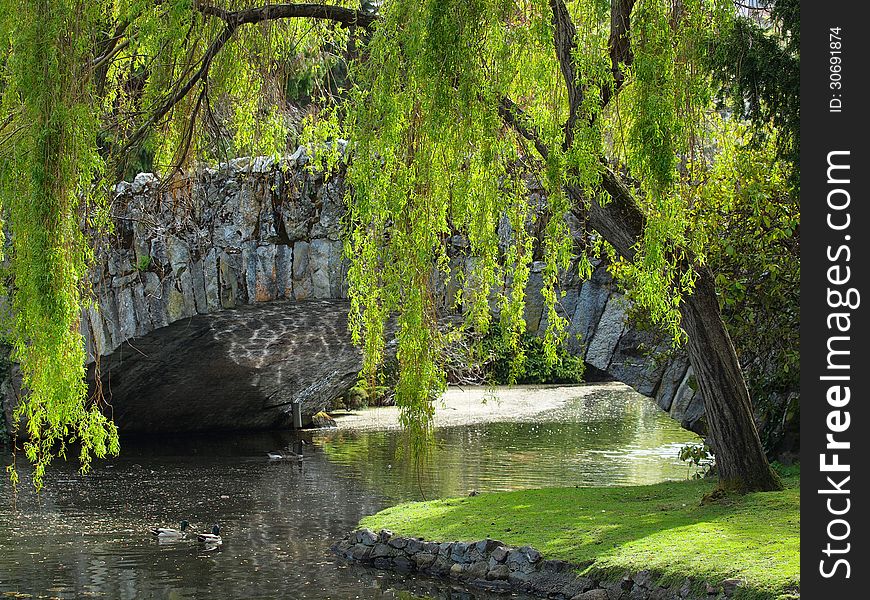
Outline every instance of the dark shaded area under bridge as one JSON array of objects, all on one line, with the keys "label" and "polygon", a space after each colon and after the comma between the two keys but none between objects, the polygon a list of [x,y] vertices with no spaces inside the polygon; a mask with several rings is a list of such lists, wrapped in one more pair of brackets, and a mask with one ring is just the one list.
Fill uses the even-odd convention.
[{"label": "dark shaded area under bridge", "polygon": [[127,432],[157,432],[285,428],[293,425],[292,402],[300,402],[304,421],[310,422],[310,417],[354,385],[361,365],[361,353],[351,342],[347,327],[348,302],[339,299],[260,303],[183,319],[123,343],[109,355],[101,358],[100,367],[103,389],[113,417],[120,429]]}]

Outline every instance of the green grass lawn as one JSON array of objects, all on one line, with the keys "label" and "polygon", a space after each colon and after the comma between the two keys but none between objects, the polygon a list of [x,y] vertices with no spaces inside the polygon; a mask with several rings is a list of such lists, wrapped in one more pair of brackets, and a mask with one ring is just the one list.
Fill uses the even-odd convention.
[{"label": "green grass lawn", "polygon": [[361,526],[377,530],[385,528],[399,534],[441,541],[470,541],[490,537],[512,545],[532,545],[547,558],[560,559],[584,566],[587,573],[619,574],[649,569],[658,575],[662,583],[682,582],[686,576],[716,584],[726,578],[740,578],[746,583],[735,599],[783,599],[792,597],[799,588],[799,545],[800,523],[799,475],[794,472],[785,475],[786,490],[727,497],[714,503],[701,505],[701,498],[715,486],[711,481],[699,480],[614,488],[558,488],[529,490],[402,504],[361,520]]}]

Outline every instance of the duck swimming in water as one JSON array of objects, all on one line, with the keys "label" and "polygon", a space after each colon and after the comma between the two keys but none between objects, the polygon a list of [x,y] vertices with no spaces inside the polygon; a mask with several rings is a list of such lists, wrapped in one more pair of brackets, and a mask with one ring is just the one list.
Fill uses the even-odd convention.
[{"label": "duck swimming in water", "polygon": [[222,539],[220,535],[220,527],[218,524],[214,524],[210,533],[209,532],[205,532],[197,534],[197,540],[208,545],[222,545]]},{"label": "duck swimming in water", "polygon": [[269,460],[274,460],[295,459],[300,461],[304,459],[304,445],[307,443],[303,440],[299,440],[298,447],[300,452],[298,453],[288,450],[286,452],[276,451],[270,451],[266,453]]},{"label": "duck swimming in water", "polygon": [[180,529],[157,527],[150,530],[153,535],[161,539],[181,539],[187,537],[187,529],[190,523],[186,520],[182,520],[180,523]]}]

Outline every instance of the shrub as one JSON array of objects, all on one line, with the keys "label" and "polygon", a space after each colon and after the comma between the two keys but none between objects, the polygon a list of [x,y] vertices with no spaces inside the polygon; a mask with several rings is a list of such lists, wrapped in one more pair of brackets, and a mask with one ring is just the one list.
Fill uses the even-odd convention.
[{"label": "shrub", "polygon": [[461,373],[464,366],[466,371],[474,371],[481,380],[480,383],[488,383],[500,385],[516,383],[521,384],[569,384],[582,383],[585,367],[582,359],[572,355],[562,346],[557,348],[555,362],[548,361],[543,339],[527,333],[522,335],[519,342],[519,348],[525,359],[517,365],[516,359],[517,351],[508,343],[499,325],[494,322],[484,337],[471,344],[471,354],[476,354],[477,359],[466,357],[466,363],[451,370]]}]

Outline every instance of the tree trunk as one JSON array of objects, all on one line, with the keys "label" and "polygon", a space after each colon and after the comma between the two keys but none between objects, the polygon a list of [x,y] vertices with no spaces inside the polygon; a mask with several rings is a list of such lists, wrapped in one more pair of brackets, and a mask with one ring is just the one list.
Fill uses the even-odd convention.
[{"label": "tree trunk", "polygon": [[705,406],[709,433],[715,453],[720,485],[724,489],[742,492],[776,490],[782,487],[780,480],[771,470],[762,447],[753,416],[750,398],[734,347],[720,314],[712,273],[707,266],[695,269],[698,276],[693,293],[684,299],[680,308],[682,319],[681,323],[688,336],[688,354]]},{"label": "tree trunk", "polygon": [[[682,326],[688,335],[688,355],[704,401],[711,440],[714,447],[721,488],[742,492],[780,490],[782,484],[770,467],[760,441],[745,380],[732,342],[721,317],[712,273],[708,267],[696,267],[698,278],[692,294],[684,298],[681,307]],[[631,190],[612,170],[604,168],[602,184],[611,199],[604,207],[593,199],[587,202],[577,188],[569,187],[567,191],[575,206],[583,207],[589,223],[620,255],[629,260],[634,258],[638,241],[642,239],[646,219],[634,200]]]}]

